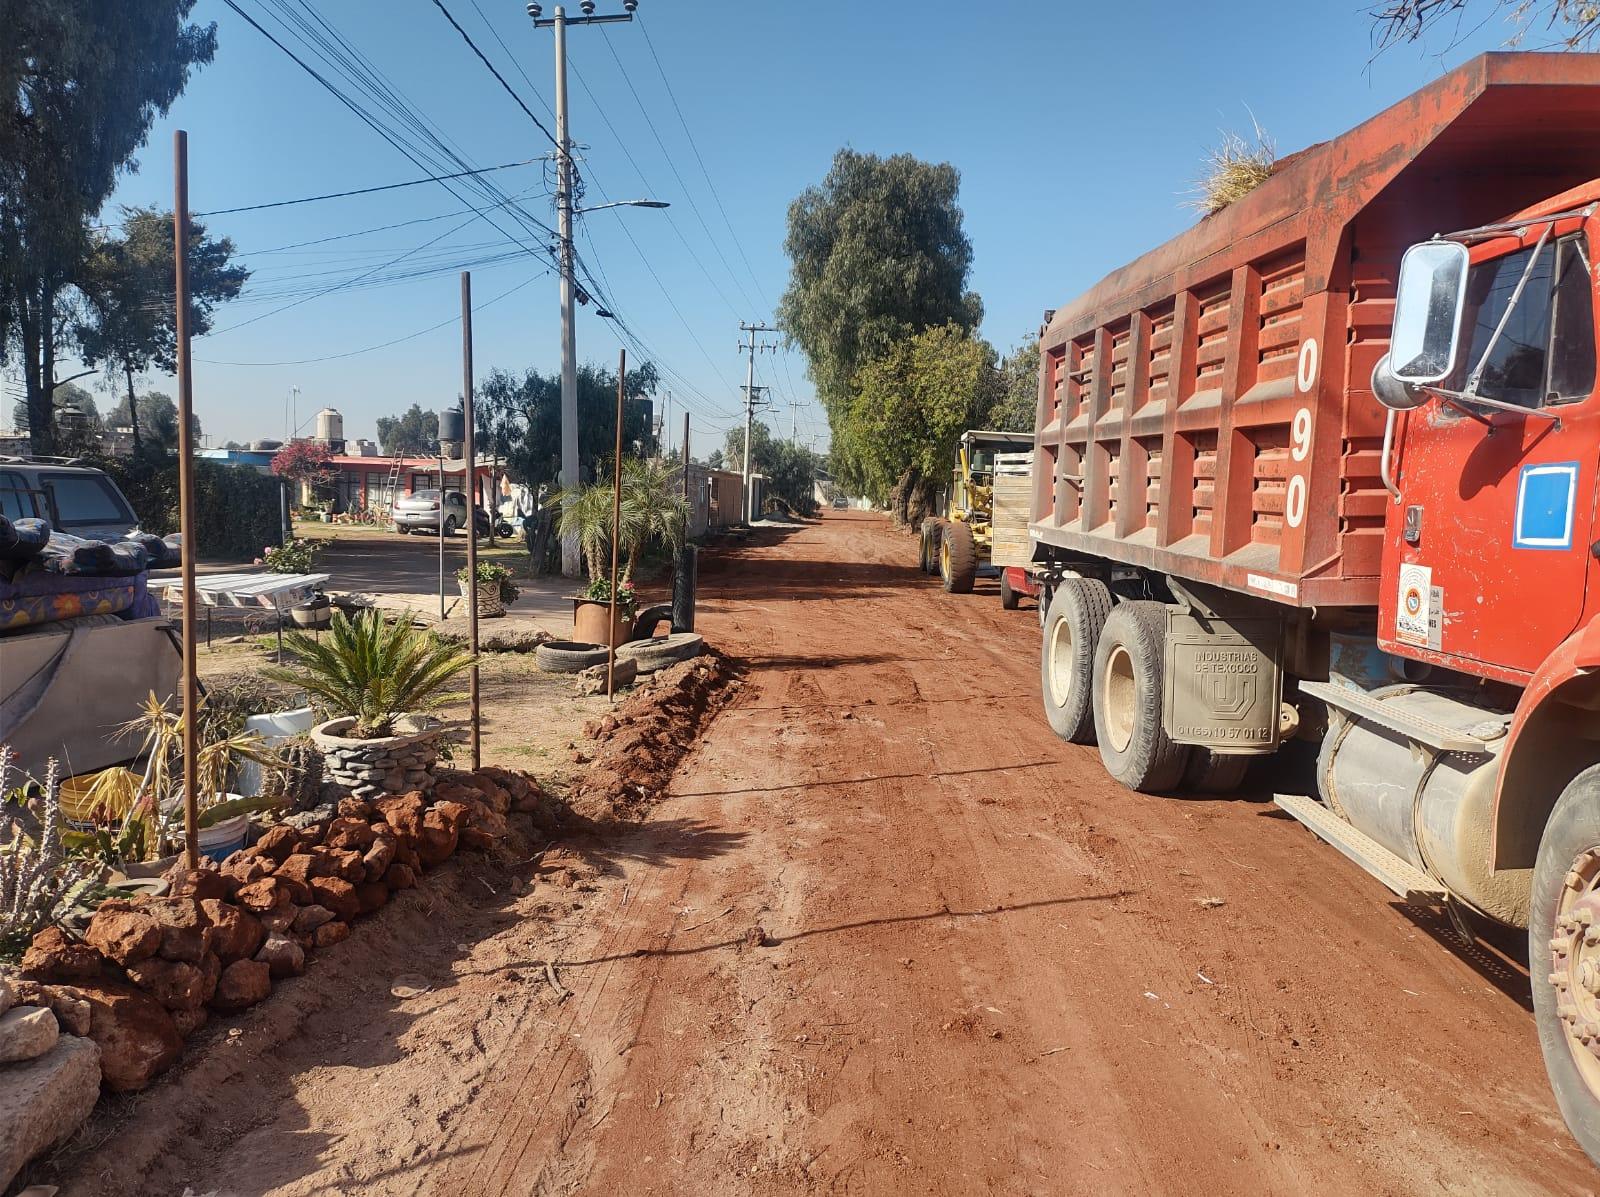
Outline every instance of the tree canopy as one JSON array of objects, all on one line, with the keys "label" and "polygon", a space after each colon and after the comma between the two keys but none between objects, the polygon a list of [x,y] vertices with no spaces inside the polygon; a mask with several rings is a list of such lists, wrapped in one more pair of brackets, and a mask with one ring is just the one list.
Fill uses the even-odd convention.
[{"label": "tree canopy", "polygon": [[977,422],[985,429],[997,431],[1030,432],[1035,430],[1039,380],[1040,353],[1038,341],[1028,340],[1017,346],[1009,356],[1001,361],[992,381],[990,402],[985,413]]},{"label": "tree canopy", "polygon": [[[794,510],[806,515],[814,509],[814,479],[817,470],[823,466],[823,458],[808,447],[776,438],[764,422],[754,421],[751,433],[751,470],[767,478],[767,494],[779,497]],[[738,426],[727,431],[724,448],[713,453],[713,467],[743,471],[744,427]]]},{"label": "tree canopy", "polygon": [[132,156],[145,141],[154,118],[167,112],[196,66],[209,62],[215,53],[215,27],[186,24],[196,0],[6,0],[0,7],[0,95],[9,110],[0,117],[0,354],[21,359],[34,451],[46,454],[54,445],[51,399],[57,356],[70,345],[69,309],[88,280],[85,265],[91,254],[89,226],[111,193],[120,172],[137,168]]},{"label": "tree canopy", "polygon": [[[136,414],[137,426],[143,430],[144,446],[175,453],[178,446],[178,413],[175,401],[163,392],[148,391],[137,398]],[[113,428],[134,427],[135,415],[130,413],[129,400],[125,395],[105,418],[106,427]],[[201,428],[199,417],[191,413],[192,431],[198,442]]]},{"label": "tree canopy", "polygon": [[791,261],[791,280],[778,308],[786,334],[806,352],[819,395],[828,410],[848,399],[856,372],[894,343],[927,328],[949,324],[975,330],[982,316],[982,301],[966,287],[973,257],[958,201],[960,174],[952,165],[926,163],[904,153],[882,158],[846,148],[839,150],[823,183],[806,189],[790,206],[785,247]]},{"label": "tree canopy", "polygon": [[[506,459],[510,471],[528,485],[558,484],[560,469],[560,372],[544,374],[532,368],[520,373],[496,368],[478,385],[475,403],[475,422],[479,453],[494,453]],[[578,369],[577,382],[580,472],[583,481],[592,480],[598,462],[611,459],[615,436],[616,374],[605,368],[587,362]],[[626,373],[623,438],[626,452],[644,456],[654,451],[655,444],[646,397],[657,388],[659,379],[653,363],[646,362]]]},{"label": "tree canopy", "polygon": [[1442,26],[1456,36],[1463,18],[1482,10],[1485,20],[1498,11],[1514,25],[1516,31],[1507,44],[1533,49],[1592,50],[1600,41],[1600,5],[1593,0],[1383,0],[1368,7],[1368,14],[1374,22],[1373,37],[1380,51],[1395,44],[1424,41],[1434,28]]},{"label": "tree canopy", "polygon": [[403,454],[409,456],[421,456],[434,452],[438,439],[438,412],[433,410],[425,411],[416,402],[410,408],[399,416],[377,418],[376,427],[381,451],[386,455]]}]

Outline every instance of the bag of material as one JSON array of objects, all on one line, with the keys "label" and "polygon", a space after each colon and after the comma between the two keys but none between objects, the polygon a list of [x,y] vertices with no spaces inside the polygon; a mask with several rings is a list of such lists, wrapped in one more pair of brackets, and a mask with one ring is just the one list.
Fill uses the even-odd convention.
[{"label": "bag of material", "polygon": [[25,561],[39,555],[50,541],[51,529],[47,520],[29,517],[12,520],[0,514],[0,559],[13,562]]}]

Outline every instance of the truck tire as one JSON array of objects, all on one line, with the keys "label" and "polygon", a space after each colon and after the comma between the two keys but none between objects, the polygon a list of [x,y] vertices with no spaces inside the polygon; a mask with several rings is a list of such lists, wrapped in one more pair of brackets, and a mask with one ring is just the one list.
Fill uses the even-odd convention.
[{"label": "truck tire", "polygon": [[1211,794],[1231,794],[1238,790],[1243,783],[1252,759],[1250,755],[1217,753],[1207,747],[1192,747],[1180,788],[1191,792]]},{"label": "truck tire", "polygon": [[[1590,921],[1600,926],[1600,767],[1594,766],[1579,774],[1563,791],[1544,828],[1533,874],[1529,929],[1529,968],[1538,1035],[1550,1083],[1569,1130],[1590,1159],[1600,1164],[1600,999],[1594,992],[1594,970],[1600,967],[1600,944],[1588,943]],[[1579,1035],[1589,1035],[1588,1045]]]},{"label": "truck tire", "polygon": [[609,655],[605,647],[585,643],[566,641],[552,641],[537,646],[535,650],[535,664],[541,671],[553,673],[576,673],[588,668],[607,663]]},{"label": "truck tire", "polygon": [[938,563],[943,589],[950,593],[970,593],[973,589],[977,568],[977,551],[971,527],[962,521],[948,521],[940,532]]},{"label": "truck tire", "polygon": [[999,580],[999,589],[1002,608],[1006,610],[1017,610],[1020,605],[1021,594],[1013,589],[1008,580],[1006,571],[1002,569]]},{"label": "truck tire", "polygon": [[700,655],[703,649],[703,637],[697,633],[674,633],[664,637],[633,641],[619,647],[616,652],[619,660],[630,660],[636,663],[639,671],[643,673],[651,673],[671,665]]},{"label": "truck tire", "polygon": [[1041,694],[1046,717],[1053,731],[1067,742],[1094,744],[1093,669],[1096,647],[1114,602],[1107,587],[1096,579],[1066,578],[1055,588],[1048,602],[1041,646]]},{"label": "truck tire", "polygon": [[1173,743],[1162,723],[1166,610],[1160,602],[1132,601],[1118,604],[1105,623],[1094,658],[1093,704],[1096,739],[1106,771],[1128,788],[1147,793],[1170,791],[1180,783],[1190,756],[1188,746]]}]

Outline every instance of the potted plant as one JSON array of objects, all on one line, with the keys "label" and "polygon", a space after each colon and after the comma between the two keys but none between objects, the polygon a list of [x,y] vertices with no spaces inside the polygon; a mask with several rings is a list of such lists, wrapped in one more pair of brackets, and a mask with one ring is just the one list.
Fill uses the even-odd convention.
[{"label": "potted plant", "polygon": [[614,500],[612,486],[598,483],[577,490],[568,504],[563,495],[558,530],[562,537],[575,536],[583,553],[590,582],[583,593],[574,597],[574,640],[583,643],[619,645],[628,639],[638,604],[632,576],[645,547],[656,541],[671,551],[682,544],[687,522],[687,502],[679,491],[673,466],[665,462],[634,459],[624,462],[620,510],[619,549],[624,558],[619,580],[615,621],[611,621],[609,572]]},{"label": "potted plant", "polygon": [[321,642],[295,631],[284,638],[295,665],[264,668],[264,676],[303,688],[333,716],[311,730],[311,739],[322,753],[328,778],[362,795],[383,791],[398,792],[406,788],[430,788],[443,729],[421,713],[443,701],[446,682],[472,665],[472,655],[455,650],[430,632],[401,619],[387,624],[379,611],[372,610],[353,618],[335,612],[329,636]]},{"label": "potted plant", "polygon": [[[506,604],[514,602],[520,592],[512,579],[511,571],[505,566],[497,562],[479,562],[477,566],[477,604],[480,617],[500,617],[506,614]],[[461,595],[469,598],[469,571],[464,565],[456,573]]]},{"label": "potted plant", "polygon": [[[152,693],[146,698],[142,713],[119,729],[118,735],[142,737],[136,759],[144,761],[141,768],[112,767],[98,774],[85,797],[96,820],[110,832],[109,840],[129,864],[148,859],[162,860],[176,850],[183,837],[183,716]],[[196,763],[201,853],[219,860],[244,846],[248,833],[248,814],[270,807],[274,799],[260,797],[246,798],[232,791],[231,782],[246,761],[276,772],[282,761],[257,733],[242,730],[224,733],[207,726],[203,704],[197,729],[200,742]]]},{"label": "potted plant", "polygon": [[[325,545],[324,541],[302,538],[292,538],[281,545],[264,547],[262,556],[256,559],[256,564],[265,566],[269,572],[289,575],[310,573],[314,568],[317,559]],[[289,609],[291,620],[298,627],[310,629],[323,629],[329,625],[332,607],[330,598],[319,589],[307,600]]]}]

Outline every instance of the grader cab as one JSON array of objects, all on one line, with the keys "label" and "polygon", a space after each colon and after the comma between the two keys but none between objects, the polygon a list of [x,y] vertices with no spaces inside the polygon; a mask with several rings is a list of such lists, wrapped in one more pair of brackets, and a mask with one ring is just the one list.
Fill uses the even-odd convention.
[{"label": "grader cab", "polygon": [[969,430],[960,437],[950,481],[941,493],[940,514],[926,520],[921,530],[921,566],[926,573],[939,575],[945,592],[970,593],[978,576],[994,576],[998,571],[992,560],[994,540],[994,496],[998,455],[1031,451],[1033,438],[1030,433]]}]

